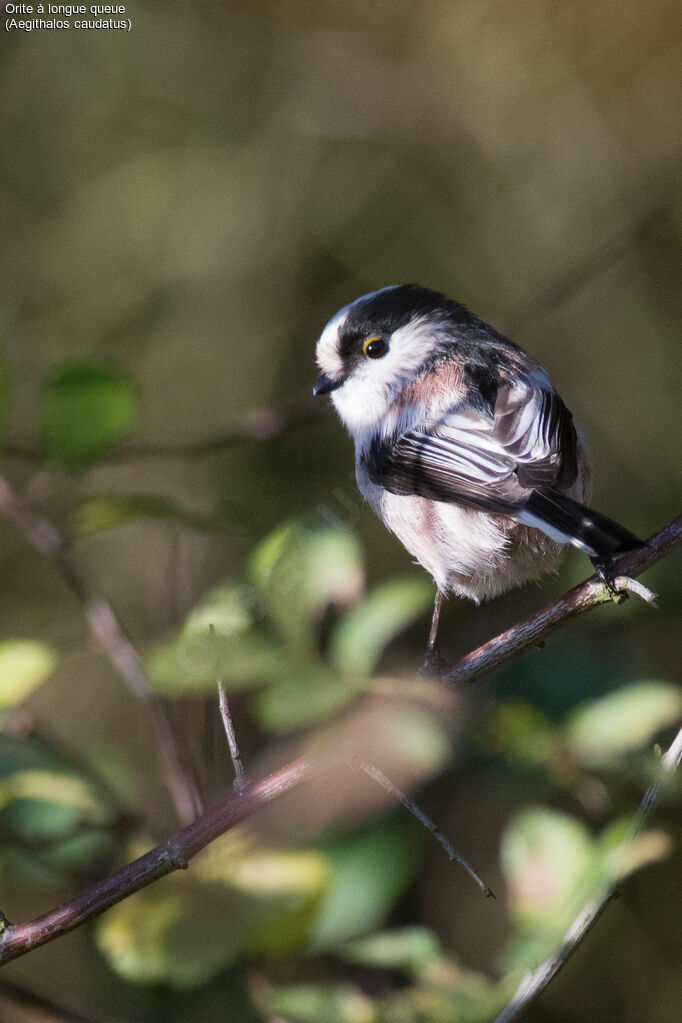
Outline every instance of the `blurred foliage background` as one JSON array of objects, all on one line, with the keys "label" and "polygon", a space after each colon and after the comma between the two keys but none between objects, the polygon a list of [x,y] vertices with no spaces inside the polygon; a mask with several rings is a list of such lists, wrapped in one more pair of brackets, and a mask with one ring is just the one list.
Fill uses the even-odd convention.
[{"label": "blurred foliage background", "polygon": [[[4,475],[70,540],[80,573],[113,605],[164,702],[185,771],[208,800],[228,790],[232,780],[214,709],[215,673],[223,674],[247,764],[256,775],[302,747],[337,753],[354,743],[412,793],[497,893],[494,903],[366,779],[337,768],[319,787],[208,851],[186,877],[168,879],[75,933],[6,967],[3,978],[89,1019],[113,1021],[472,1021],[492,1019],[524,970],[546,955],[592,886],[647,862],[528,1019],[672,1023],[680,1017],[679,814],[669,799],[630,864],[614,863],[616,843],[651,774],[653,739],[664,741],[678,712],[680,561],[671,556],[644,579],[662,598],[658,613],[638,602],[601,609],[559,632],[547,645],[475,685],[454,707],[416,678],[428,625],[429,582],[359,500],[352,477],[352,447],[329,408],[311,400],[314,342],[330,315],[355,296],[387,284],[414,281],[445,291],[524,345],[542,362],[592,443],[596,506],[645,537],[676,515],[680,506],[679,429],[682,211],[679,200],[682,27],[678,2],[458,0],[156,4],[137,0],[126,8],[132,30],[4,32],[0,65],[0,329],[2,348]],[[12,921],[40,913],[177,828],[147,707],[134,699],[91,639],[82,609],[51,563],[2,520],[0,608],[0,812],[2,909]],[[477,609],[452,599],[443,620],[447,654],[454,659],[560,593],[589,572],[586,560],[570,552],[560,575]],[[3,1020],[33,1020],[32,1010],[0,985]]]}]

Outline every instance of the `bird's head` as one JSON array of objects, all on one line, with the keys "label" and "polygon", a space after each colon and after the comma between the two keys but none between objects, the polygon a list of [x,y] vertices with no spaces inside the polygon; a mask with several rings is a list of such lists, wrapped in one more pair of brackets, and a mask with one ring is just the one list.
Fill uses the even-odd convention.
[{"label": "bird's head", "polygon": [[361,297],[338,312],[325,327],[317,344],[317,361],[321,373],[314,388],[315,395],[329,393],[341,419],[351,434],[357,438],[380,429],[384,416],[399,394],[430,370],[452,356],[456,337],[468,332],[476,321],[464,307],[437,292],[414,285],[399,285],[384,288]]}]

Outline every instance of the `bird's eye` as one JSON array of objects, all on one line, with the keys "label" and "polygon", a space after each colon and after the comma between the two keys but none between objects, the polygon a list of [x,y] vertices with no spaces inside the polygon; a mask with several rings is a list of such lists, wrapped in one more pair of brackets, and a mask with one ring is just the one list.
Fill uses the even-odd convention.
[{"label": "bird's eye", "polygon": [[387,343],[380,337],[370,337],[363,342],[363,354],[367,357],[373,359],[380,358],[387,353],[388,347]]}]

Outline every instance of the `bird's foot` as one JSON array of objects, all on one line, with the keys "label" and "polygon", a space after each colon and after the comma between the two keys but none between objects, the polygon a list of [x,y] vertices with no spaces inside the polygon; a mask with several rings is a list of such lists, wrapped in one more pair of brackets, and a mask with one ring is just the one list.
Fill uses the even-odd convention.
[{"label": "bird's foot", "polygon": [[428,645],[424,656],[424,660],[421,671],[423,675],[432,678],[440,678],[444,673],[448,666],[447,662],[442,656],[437,644]]},{"label": "bird's foot", "polygon": [[599,579],[606,588],[611,599],[616,603],[620,604],[628,599],[628,594],[626,589],[617,586],[614,573],[615,567],[612,563],[595,559],[591,559],[596,574]]}]

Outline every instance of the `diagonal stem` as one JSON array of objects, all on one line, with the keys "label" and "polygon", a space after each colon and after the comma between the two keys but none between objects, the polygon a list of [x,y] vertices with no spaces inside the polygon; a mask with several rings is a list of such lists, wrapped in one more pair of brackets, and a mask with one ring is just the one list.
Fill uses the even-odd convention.
[{"label": "diagonal stem", "polygon": [[109,603],[94,591],[79,571],[68,547],[52,523],[36,512],[24,498],[15,492],[4,477],[0,473],[0,513],[5,515],[32,546],[51,560],[62,578],[82,605],[91,632],[134,696],[145,701],[150,713],[162,760],[165,778],[180,821],[185,824],[194,818],[199,811],[198,794],[182,768],[175,739],[167,717],[157,697],[151,691],[134,647],[124,632]]},{"label": "diagonal stem", "polygon": [[0,920],[0,966],[86,923],[129,895],[176,870],[187,868],[189,860],[215,839],[298,785],[312,774],[313,768],[309,762],[301,759],[292,762],[274,772],[262,781],[249,784],[196,819],[168,840],[55,909],[25,924],[12,925],[4,918]]},{"label": "diagonal stem", "polygon": [[[464,688],[480,677],[542,642],[560,626],[596,606],[613,601],[613,596],[606,585],[595,576],[576,586],[563,596],[468,654],[441,674],[441,679],[457,690]],[[647,540],[647,545],[622,557],[614,566],[614,576],[631,578],[639,575],[664,557],[676,546],[682,543],[682,514]]]}]

